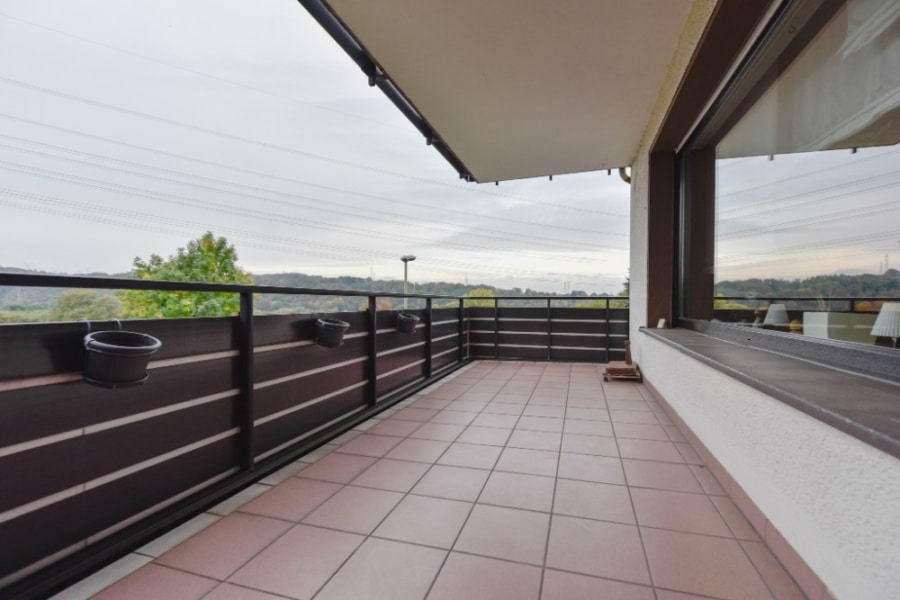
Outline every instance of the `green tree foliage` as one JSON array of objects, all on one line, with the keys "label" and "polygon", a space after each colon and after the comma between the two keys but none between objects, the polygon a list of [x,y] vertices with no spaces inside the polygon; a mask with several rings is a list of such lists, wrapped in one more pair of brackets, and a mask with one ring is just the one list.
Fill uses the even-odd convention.
[{"label": "green tree foliage", "polygon": [[118,319],[122,314],[122,306],[119,300],[115,297],[107,294],[101,295],[92,290],[77,289],[64,292],[59,295],[55,306],[48,312],[48,321],[75,321],[81,319],[98,320]]},{"label": "green tree foliage", "polygon": [[[138,257],[134,259],[132,273],[135,278],[149,280],[252,284],[251,275],[236,265],[238,258],[235,248],[223,237],[216,238],[210,231],[201,237],[188,243],[186,247],[178,249],[175,255],[165,260],[153,253],[147,262]],[[124,307],[123,315],[127,318],[159,318],[213,316],[232,316],[238,314],[240,307],[239,295],[231,293],[213,293],[128,290],[120,292],[118,296]]]},{"label": "green tree foliage", "polygon": [[495,303],[494,299],[495,295],[493,288],[481,287],[470,290],[465,301],[465,307],[493,307]]}]

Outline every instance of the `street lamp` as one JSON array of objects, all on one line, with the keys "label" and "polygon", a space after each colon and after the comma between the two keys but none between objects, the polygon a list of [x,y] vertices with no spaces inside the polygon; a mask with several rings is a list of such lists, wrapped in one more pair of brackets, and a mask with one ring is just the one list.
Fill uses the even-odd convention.
[{"label": "street lamp", "polygon": [[[408,278],[408,262],[413,261],[417,258],[413,255],[405,255],[400,258],[404,265],[404,286],[403,290],[404,294],[407,294]],[[407,299],[404,295],[403,303],[403,309],[406,310],[407,306]]]}]

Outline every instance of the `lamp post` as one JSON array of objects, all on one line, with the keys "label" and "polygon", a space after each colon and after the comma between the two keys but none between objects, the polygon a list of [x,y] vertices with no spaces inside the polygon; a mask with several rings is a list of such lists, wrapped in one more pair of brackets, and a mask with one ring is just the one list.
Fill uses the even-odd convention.
[{"label": "lamp post", "polygon": [[[404,286],[403,290],[404,294],[407,294],[408,278],[408,262],[413,261],[417,258],[413,255],[405,255],[400,258],[404,265]],[[407,306],[407,299],[404,295],[403,301],[403,309],[406,310]]]}]

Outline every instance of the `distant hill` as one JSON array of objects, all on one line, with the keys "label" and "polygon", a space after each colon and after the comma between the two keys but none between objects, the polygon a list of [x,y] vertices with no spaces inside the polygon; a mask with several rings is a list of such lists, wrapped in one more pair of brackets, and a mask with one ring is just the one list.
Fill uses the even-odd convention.
[{"label": "distant hill", "polygon": [[890,269],[881,274],[847,274],[825,275],[793,280],[775,279],[753,279],[733,281],[723,281],[716,284],[716,295],[727,297],[777,297],[781,298],[800,297],[823,298],[852,297],[857,298],[900,297],[900,271]]}]

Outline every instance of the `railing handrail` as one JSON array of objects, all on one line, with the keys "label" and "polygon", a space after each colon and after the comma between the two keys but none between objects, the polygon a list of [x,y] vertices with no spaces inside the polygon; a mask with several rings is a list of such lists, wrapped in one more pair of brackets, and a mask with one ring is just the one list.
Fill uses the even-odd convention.
[{"label": "railing handrail", "polygon": [[165,290],[170,291],[244,293],[361,297],[424,298],[454,300],[569,300],[628,300],[628,296],[559,296],[551,295],[529,296],[494,296],[478,297],[437,294],[408,293],[384,291],[345,290],[247,284],[239,284],[177,281],[112,277],[19,273],[0,272],[0,285],[5,286],[38,287],[55,287],[95,289]]}]

